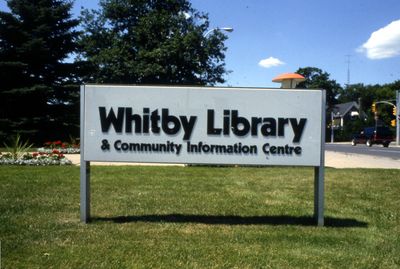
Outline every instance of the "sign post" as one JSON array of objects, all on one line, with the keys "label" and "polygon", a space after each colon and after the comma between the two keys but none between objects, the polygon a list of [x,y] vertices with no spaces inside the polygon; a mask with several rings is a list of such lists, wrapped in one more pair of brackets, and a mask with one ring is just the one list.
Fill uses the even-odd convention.
[{"label": "sign post", "polygon": [[324,154],[325,132],[325,91],[320,90],[236,88],[178,87],[87,85],[81,87],[81,143],[80,192],[81,222],[90,222],[90,161],[111,162],[129,162],[209,164],[308,166],[314,167],[314,216],[318,225],[323,227],[324,221]]},{"label": "sign post", "polygon": [[81,110],[80,111],[80,144],[80,220],[85,223],[90,222],[90,162],[85,160],[84,152],[85,146],[85,141],[84,137],[85,131],[85,101],[85,86],[80,86],[80,102],[81,102],[80,106]]},{"label": "sign post", "polygon": [[320,162],[319,166],[314,167],[314,217],[316,221],[318,226],[324,226],[324,189],[325,167],[325,137],[326,115],[326,111],[325,109],[326,97],[323,93],[321,105],[324,105],[321,109],[321,147]]}]

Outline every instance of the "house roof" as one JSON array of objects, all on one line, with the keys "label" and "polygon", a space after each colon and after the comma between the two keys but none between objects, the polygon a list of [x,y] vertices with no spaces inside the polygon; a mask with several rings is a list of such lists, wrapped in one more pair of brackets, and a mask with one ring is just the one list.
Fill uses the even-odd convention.
[{"label": "house roof", "polygon": [[333,112],[335,116],[339,116],[341,117],[345,116],[354,106],[358,111],[359,107],[359,106],[357,102],[353,101],[351,102],[343,103],[335,105],[333,108],[332,112]]}]

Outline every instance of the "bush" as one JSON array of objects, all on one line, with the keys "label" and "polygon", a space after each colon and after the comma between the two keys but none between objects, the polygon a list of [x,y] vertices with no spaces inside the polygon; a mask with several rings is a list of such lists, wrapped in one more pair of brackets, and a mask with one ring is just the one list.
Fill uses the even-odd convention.
[{"label": "bush", "polygon": [[0,153],[0,165],[31,165],[35,166],[50,165],[70,165],[73,163],[66,158],[63,154],[56,150],[54,150],[50,153],[35,152],[31,153],[25,153],[19,157],[20,158],[15,159],[12,153]]},{"label": "bush", "polygon": [[75,141],[77,140],[73,140],[69,143],[58,140],[59,141],[52,141],[54,142],[49,141],[44,143],[44,147],[38,148],[38,152],[45,153],[52,153],[54,149],[55,150],[56,150],[63,154],[76,154],[80,153],[80,144]]}]

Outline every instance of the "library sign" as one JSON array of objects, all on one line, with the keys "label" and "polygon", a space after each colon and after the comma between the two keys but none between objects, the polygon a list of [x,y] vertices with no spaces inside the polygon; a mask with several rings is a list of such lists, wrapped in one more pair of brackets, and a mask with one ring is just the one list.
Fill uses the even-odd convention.
[{"label": "library sign", "polygon": [[84,145],[83,157],[87,161],[145,162],[168,163],[216,164],[277,165],[292,165],[315,166],[320,164],[321,142],[321,90],[286,90],[242,88],[159,87],[84,85],[85,106],[84,113]]},{"label": "library sign", "polygon": [[321,90],[238,88],[130,86],[91,85],[82,85],[81,90],[81,220],[87,222],[90,217],[90,161],[109,162],[182,163],[187,164],[220,164],[307,166],[315,167],[315,199],[314,209],[318,224],[323,226],[323,194],[325,118],[325,91]]}]

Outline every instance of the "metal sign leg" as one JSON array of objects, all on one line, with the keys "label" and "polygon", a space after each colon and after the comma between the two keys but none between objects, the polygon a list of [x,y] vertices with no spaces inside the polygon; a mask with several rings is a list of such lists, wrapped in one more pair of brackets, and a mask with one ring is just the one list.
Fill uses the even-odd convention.
[{"label": "metal sign leg", "polygon": [[85,223],[88,223],[90,220],[90,162],[82,160],[81,159],[80,174],[80,220]]},{"label": "metal sign leg", "polygon": [[314,167],[314,217],[318,226],[324,226],[324,166],[319,166],[321,167]]}]

